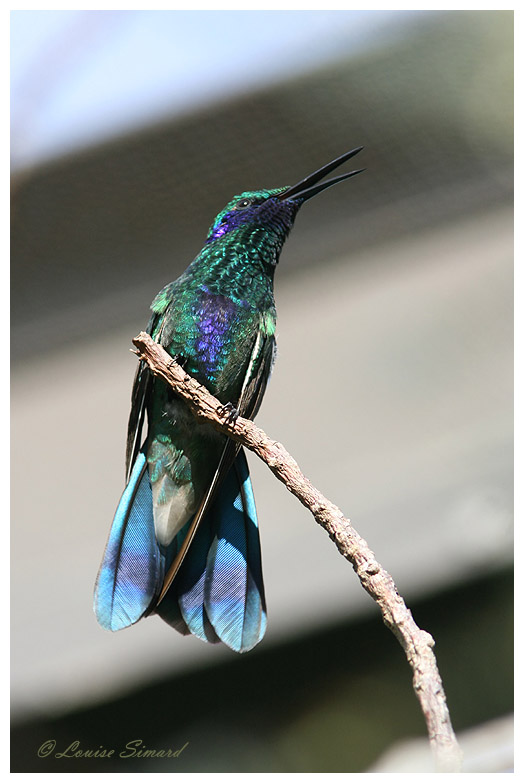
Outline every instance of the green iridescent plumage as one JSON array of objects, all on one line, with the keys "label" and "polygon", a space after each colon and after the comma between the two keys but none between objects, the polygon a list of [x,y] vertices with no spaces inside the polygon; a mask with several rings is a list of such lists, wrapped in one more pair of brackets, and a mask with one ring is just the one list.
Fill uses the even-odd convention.
[{"label": "green iridescent plumage", "polygon": [[[140,366],[136,374],[128,432],[127,459],[128,484],[117,511],[97,583],[95,605],[100,624],[115,630],[154,610],[182,633],[191,632],[209,641],[223,641],[235,650],[248,650],[261,639],[265,628],[265,606],[255,508],[245,458],[238,446],[207,424],[199,422],[163,382],[152,377],[146,367]],[[273,295],[273,275],[284,242],[303,202],[323,189],[358,172],[351,172],[318,185],[320,179],[360,150],[352,150],[292,187],[247,191],[233,198],[215,218],[201,252],[178,279],[167,286],[154,298],[148,332],[193,376],[220,400],[248,418],[256,416],[269,378],[275,353],[276,312]],[[148,434],[142,443],[142,430],[147,415]]]}]

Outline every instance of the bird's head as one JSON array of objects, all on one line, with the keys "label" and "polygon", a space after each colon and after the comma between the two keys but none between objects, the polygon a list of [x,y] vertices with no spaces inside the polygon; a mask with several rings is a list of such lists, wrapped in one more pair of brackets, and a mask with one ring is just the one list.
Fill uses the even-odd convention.
[{"label": "bird's head", "polygon": [[207,244],[229,235],[237,235],[243,240],[247,234],[261,231],[274,235],[282,244],[292,226],[297,213],[304,202],[329,187],[359,173],[365,169],[361,169],[339,175],[321,183],[321,179],[363,149],[359,147],[332,161],[303,179],[295,185],[266,190],[246,191],[234,197],[217,216],[208,234]]}]

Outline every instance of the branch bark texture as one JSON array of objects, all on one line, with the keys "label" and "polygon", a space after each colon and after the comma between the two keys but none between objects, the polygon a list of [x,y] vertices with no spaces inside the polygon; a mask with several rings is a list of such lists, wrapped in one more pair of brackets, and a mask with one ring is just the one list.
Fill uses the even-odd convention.
[{"label": "branch bark texture", "polygon": [[369,546],[338,508],[320,493],[302,473],[297,463],[281,444],[271,439],[250,420],[239,417],[234,422],[228,421],[228,411],[223,412],[221,403],[178,365],[160,345],[154,342],[148,334],[142,332],[133,340],[137,356],[147,363],[153,374],[162,379],[187,403],[195,417],[208,421],[216,428],[255,453],[302,504],[310,510],[318,524],[324,528],[340,552],[352,565],[363,587],[379,606],[385,624],[394,633],[404,650],[413,674],[413,686],[426,722],[429,739],[437,770],[455,772],[461,769],[462,754],[452,727],[444,690],[433,649],[434,641],[430,634],[417,626],[410,611],[400,595],[390,574],[379,564]]}]

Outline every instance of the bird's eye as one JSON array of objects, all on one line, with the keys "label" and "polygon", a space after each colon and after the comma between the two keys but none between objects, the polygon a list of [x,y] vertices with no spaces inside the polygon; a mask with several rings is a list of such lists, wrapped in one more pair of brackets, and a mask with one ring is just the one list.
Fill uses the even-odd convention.
[{"label": "bird's eye", "polygon": [[237,209],[244,209],[250,206],[251,206],[252,202],[250,199],[246,198],[238,202],[235,207]]}]

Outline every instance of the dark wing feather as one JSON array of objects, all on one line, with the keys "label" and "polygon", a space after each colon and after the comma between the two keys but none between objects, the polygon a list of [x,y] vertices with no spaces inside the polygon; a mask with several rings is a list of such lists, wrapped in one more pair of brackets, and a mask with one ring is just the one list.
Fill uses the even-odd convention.
[{"label": "dark wing feather", "polygon": [[[126,452],[126,484],[129,479],[131,471],[142,445],[142,431],[146,413],[154,384],[154,379],[145,362],[140,360],[135,375],[132,389],[131,402],[131,408],[128,422]],[[153,312],[145,331],[158,341],[162,328],[163,317]]]},{"label": "dark wing feather", "polygon": [[131,409],[128,424],[126,452],[126,483],[128,482],[131,470],[139,453],[141,445],[142,433],[150,390],[153,380],[145,362],[141,361],[138,366],[135,375],[132,392],[131,405]]},{"label": "dark wing feather", "polygon": [[273,337],[263,336],[259,331],[246,377],[246,381],[237,407],[239,414],[245,418],[254,419],[258,412],[269,380],[274,362],[276,350],[276,344]]}]

